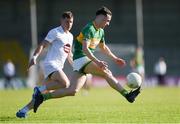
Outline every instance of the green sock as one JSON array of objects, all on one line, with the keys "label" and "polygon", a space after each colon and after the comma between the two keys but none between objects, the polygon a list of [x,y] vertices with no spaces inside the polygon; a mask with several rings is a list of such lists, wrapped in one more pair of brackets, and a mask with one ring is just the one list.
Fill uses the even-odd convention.
[{"label": "green sock", "polygon": [[119,92],[125,97],[128,93],[129,92],[125,89],[124,89]]},{"label": "green sock", "polygon": [[43,98],[43,101],[47,100],[52,98],[52,97],[51,93],[46,93],[48,94],[42,94]]}]

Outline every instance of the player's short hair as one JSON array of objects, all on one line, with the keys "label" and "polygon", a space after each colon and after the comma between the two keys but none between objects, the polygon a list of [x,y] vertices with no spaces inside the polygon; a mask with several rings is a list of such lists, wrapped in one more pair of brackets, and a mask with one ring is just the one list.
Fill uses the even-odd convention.
[{"label": "player's short hair", "polygon": [[61,17],[62,19],[69,18],[67,19],[73,18],[73,15],[71,11],[65,11],[66,12],[63,12]]},{"label": "player's short hair", "polygon": [[106,15],[111,15],[112,17],[112,13],[107,7],[103,6],[96,11],[96,16],[101,15],[108,16]]}]

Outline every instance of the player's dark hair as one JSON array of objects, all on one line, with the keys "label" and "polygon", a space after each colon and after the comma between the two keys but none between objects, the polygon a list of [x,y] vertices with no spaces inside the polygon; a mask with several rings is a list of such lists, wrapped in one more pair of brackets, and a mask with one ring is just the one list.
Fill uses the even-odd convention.
[{"label": "player's dark hair", "polygon": [[65,19],[66,18],[71,19],[69,18],[73,18],[73,15],[71,11],[65,11],[65,13],[64,11],[61,17],[61,18]]},{"label": "player's dark hair", "polygon": [[111,15],[112,17],[112,13],[111,12],[107,7],[103,6],[101,8],[96,11],[96,16],[99,15],[106,15],[104,16]]}]

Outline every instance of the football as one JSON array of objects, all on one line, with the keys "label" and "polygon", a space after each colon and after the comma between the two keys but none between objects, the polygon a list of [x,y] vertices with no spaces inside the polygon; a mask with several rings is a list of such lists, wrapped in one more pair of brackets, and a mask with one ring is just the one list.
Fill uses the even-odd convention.
[{"label": "football", "polygon": [[128,74],[127,77],[127,86],[130,88],[135,89],[133,88],[138,88],[141,84],[142,83],[142,79],[140,75],[138,73],[132,72]]}]

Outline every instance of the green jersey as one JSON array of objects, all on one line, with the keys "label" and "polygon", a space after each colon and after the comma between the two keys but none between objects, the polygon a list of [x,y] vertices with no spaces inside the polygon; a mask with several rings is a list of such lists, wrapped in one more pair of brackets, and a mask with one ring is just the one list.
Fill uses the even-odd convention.
[{"label": "green jersey", "polygon": [[75,40],[74,51],[73,56],[73,60],[86,56],[87,55],[83,52],[82,45],[83,42],[90,42],[89,49],[92,53],[94,52],[99,43],[101,43],[105,42],[104,37],[104,30],[102,28],[98,29],[95,26],[93,22],[88,23],[85,27],[84,27],[80,33],[76,38]]}]

